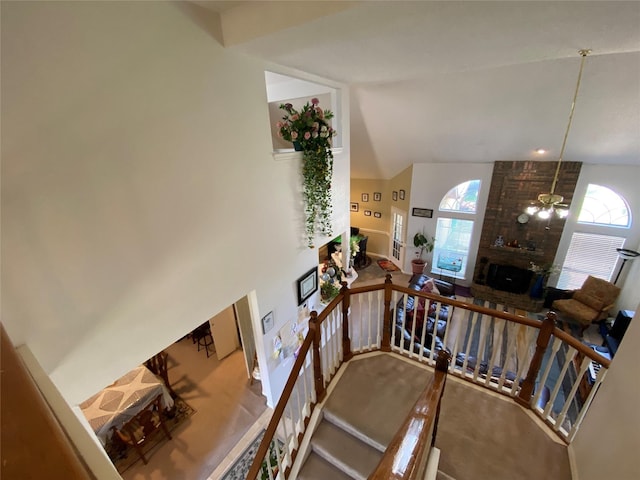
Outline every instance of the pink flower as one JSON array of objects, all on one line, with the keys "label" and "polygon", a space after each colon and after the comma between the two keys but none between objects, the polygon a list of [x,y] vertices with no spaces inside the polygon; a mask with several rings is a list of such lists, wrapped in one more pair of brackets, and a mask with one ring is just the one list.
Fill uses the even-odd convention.
[{"label": "pink flower", "polygon": [[317,105],[319,104],[319,100],[317,98],[313,98],[312,97],[311,102],[313,105]]},{"label": "pink flower", "polygon": [[298,120],[299,119],[299,115],[297,114],[295,114],[291,116],[291,120],[294,121]]},{"label": "pink flower", "polygon": [[294,140],[298,138],[298,132],[294,131],[292,131],[291,134],[291,138]]},{"label": "pink flower", "polygon": [[305,131],[304,138],[306,140],[307,140],[311,137],[311,133],[307,131],[306,133]]},{"label": "pink flower", "polygon": [[316,112],[319,118],[322,119],[324,118],[324,113],[322,109],[320,107],[316,107]]},{"label": "pink flower", "polygon": [[276,125],[279,129],[283,127],[284,126],[283,122],[279,121],[278,121]]}]

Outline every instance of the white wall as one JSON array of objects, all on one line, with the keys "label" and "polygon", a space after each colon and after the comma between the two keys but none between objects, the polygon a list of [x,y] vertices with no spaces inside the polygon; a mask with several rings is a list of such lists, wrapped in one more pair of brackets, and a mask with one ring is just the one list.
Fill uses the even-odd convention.
[{"label": "white wall", "polygon": [[595,397],[587,415],[571,446],[577,465],[577,479],[582,480],[618,479],[623,480],[640,478],[640,463],[636,456],[640,449],[640,435],[638,431],[640,424],[640,410],[637,405],[640,394],[640,384],[638,380],[640,360],[640,305],[636,305],[634,309],[636,313],[629,326],[611,365],[610,370]]},{"label": "white wall", "polygon": [[[259,355],[266,355],[271,338],[261,335],[260,317],[273,310],[277,328],[296,317],[295,280],[318,262],[318,252],[305,246],[300,190],[299,159],[274,159],[271,152],[264,70],[278,71],[276,67],[221,48],[217,14],[194,19],[192,9],[178,2],[2,2],[2,320],[15,344],[26,344],[69,404],[74,406],[251,291],[256,293],[252,307]],[[348,230],[349,160],[346,128],[344,153],[335,154],[334,221],[336,233]],[[265,381],[269,402],[277,398],[282,381]]]},{"label": "white wall", "polygon": [[[423,230],[428,236],[435,235],[440,201],[449,190],[459,184],[469,180],[480,179],[481,184],[478,202],[478,214],[459,218],[471,219],[475,221],[469,256],[464,281],[458,282],[467,285],[471,284],[486,207],[493,170],[493,163],[481,163],[442,164],[420,163],[413,165],[413,174],[410,199],[409,218],[407,229],[407,254],[405,260],[404,271],[412,271],[410,262],[414,257],[413,237],[416,232]],[[433,209],[433,218],[411,217],[411,212],[414,207]],[[429,258],[429,270],[433,259]]]}]

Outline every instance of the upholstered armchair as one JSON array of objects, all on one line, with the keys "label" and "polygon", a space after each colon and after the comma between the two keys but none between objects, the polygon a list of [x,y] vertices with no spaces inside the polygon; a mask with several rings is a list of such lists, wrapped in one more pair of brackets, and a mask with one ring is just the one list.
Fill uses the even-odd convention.
[{"label": "upholstered armchair", "polygon": [[588,276],[580,289],[574,291],[571,298],[555,300],[552,305],[552,309],[564,316],[578,321],[582,326],[582,332],[592,323],[600,321],[607,318],[609,310],[612,309],[620,293],[620,288],[608,281],[591,276]]}]

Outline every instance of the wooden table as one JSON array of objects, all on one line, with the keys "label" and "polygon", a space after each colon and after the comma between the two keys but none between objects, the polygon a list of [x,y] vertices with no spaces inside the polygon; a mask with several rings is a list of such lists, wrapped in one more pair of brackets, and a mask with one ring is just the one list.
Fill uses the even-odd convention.
[{"label": "wooden table", "polygon": [[105,445],[110,434],[110,428],[114,426],[119,428],[138,413],[159,394],[162,394],[162,408],[170,408],[175,404],[162,380],[145,367],[141,365],[121,377],[112,384],[99,392],[84,402],[80,406],[84,414],[99,440]]}]

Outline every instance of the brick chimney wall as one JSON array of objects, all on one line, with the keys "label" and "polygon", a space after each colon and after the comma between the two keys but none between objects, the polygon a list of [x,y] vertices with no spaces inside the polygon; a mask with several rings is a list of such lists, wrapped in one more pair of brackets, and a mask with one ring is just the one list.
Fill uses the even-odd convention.
[{"label": "brick chimney wall", "polygon": [[[531,261],[542,267],[553,263],[566,220],[554,216],[549,220],[538,220],[535,216],[531,216],[527,224],[518,224],[517,218],[531,202],[536,200],[539,193],[549,193],[558,162],[519,162],[497,161],[494,166],[488,201],[474,273],[473,283],[477,286],[484,284],[489,264],[494,263],[528,269]],[[570,204],[573,199],[573,195],[580,171],[582,162],[562,162],[555,193],[564,196],[564,203]],[[495,301],[502,294],[498,291],[486,292],[488,286],[481,289],[487,300]],[[499,234],[504,238],[505,247],[493,246]],[[522,308],[529,306],[526,294],[521,296],[523,301]],[[517,241],[518,248],[508,247],[507,244]],[[504,293],[513,305],[513,294]]]}]

